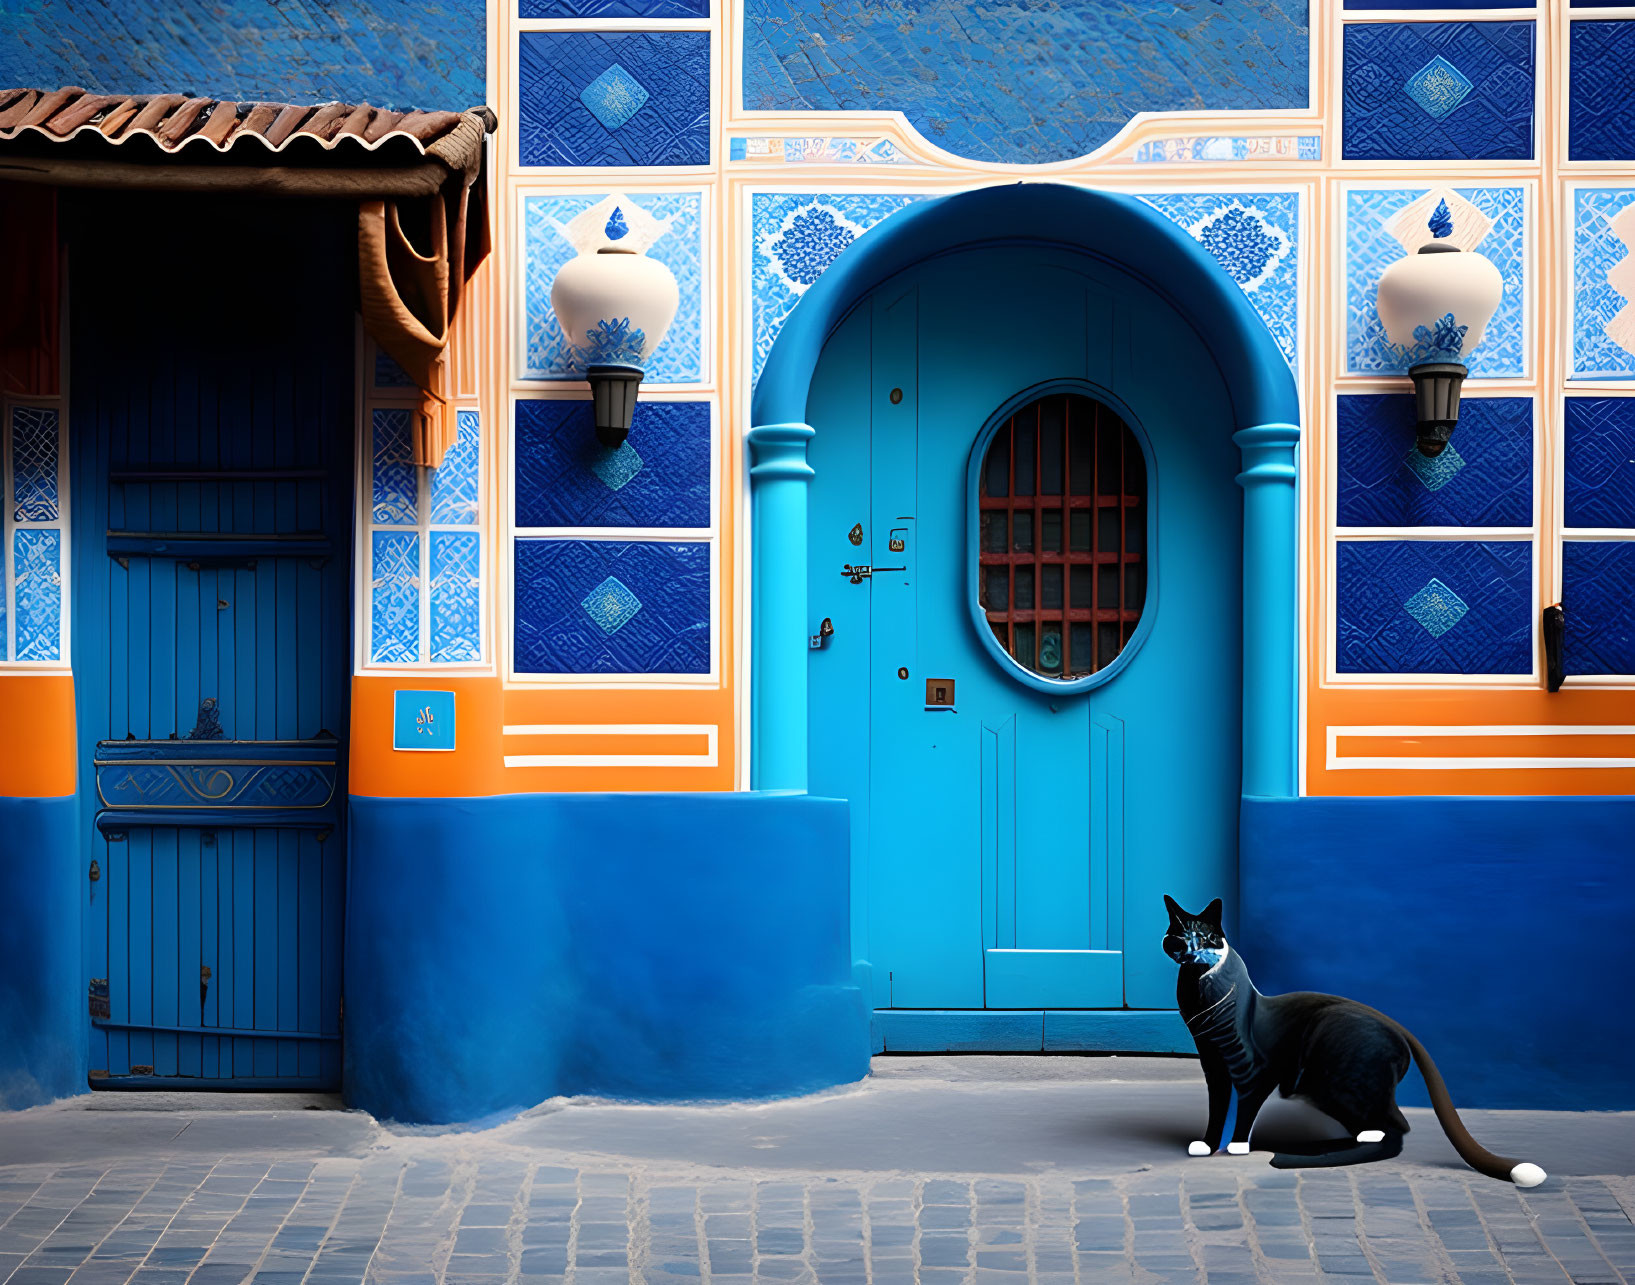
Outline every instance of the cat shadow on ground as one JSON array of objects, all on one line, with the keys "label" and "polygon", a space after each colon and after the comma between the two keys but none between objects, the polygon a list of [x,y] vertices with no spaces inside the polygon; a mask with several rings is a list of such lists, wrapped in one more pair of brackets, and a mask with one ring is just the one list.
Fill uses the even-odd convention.
[{"label": "cat shadow on ground", "polygon": [[[1120,1113],[1110,1116],[1080,1117],[1071,1130],[1086,1141],[1115,1139],[1145,1143],[1159,1149],[1184,1154],[1189,1143],[1203,1136],[1208,1108],[1200,1101],[1194,1119],[1177,1119],[1173,1114],[1152,1112]],[[1342,1127],[1330,1117],[1305,1102],[1273,1096],[1262,1109],[1251,1136],[1253,1150],[1276,1151],[1289,1144],[1296,1145],[1346,1136]]]}]

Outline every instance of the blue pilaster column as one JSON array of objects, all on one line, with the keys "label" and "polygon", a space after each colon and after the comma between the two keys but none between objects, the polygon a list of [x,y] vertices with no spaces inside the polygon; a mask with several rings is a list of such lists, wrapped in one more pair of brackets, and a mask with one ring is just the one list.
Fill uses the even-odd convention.
[{"label": "blue pilaster column", "polygon": [[753,680],[751,782],[754,789],[806,791],[808,778],[808,697],[807,534],[808,486],[814,473],[806,458],[807,446],[815,431],[803,423],[760,425],[748,432],[753,521],[752,644]]},{"label": "blue pilaster column", "polygon": [[1296,424],[1273,423],[1247,428],[1233,435],[1241,450],[1243,471],[1236,478],[1245,491],[1243,595],[1243,795],[1290,798],[1296,794],[1298,589],[1297,576],[1297,448],[1301,432]]}]

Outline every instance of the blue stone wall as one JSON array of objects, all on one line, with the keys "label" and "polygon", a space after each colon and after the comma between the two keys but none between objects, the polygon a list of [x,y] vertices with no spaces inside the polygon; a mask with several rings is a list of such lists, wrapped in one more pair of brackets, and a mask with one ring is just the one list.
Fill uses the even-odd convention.
[{"label": "blue stone wall", "polygon": [[317,102],[339,100],[395,108],[463,109],[486,101],[486,7],[483,0],[215,0],[210,4],[154,4],[136,0],[26,0],[0,7],[0,85],[46,87],[75,84],[96,92],[186,92],[227,99]]},{"label": "blue stone wall", "polygon": [[469,1121],[566,1093],[651,1099],[761,1098],[811,1091],[858,1079],[869,1071],[868,1016],[850,974],[848,812],[844,802],[788,795],[703,794],[519,795],[465,799],[352,798],[345,973],[346,1094],[349,1102],[384,1118],[415,1122]]},{"label": "blue stone wall", "polygon": [[[1415,1032],[1436,1061],[1458,1106],[1578,1110],[1635,1108],[1627,1031],[1627,926],[1635,915],[1635,881],[1629,873],[1630,834],[1635,828],[1635,798],[1246,798],[1242,814],[1238,948],[1262,993],[1309,990],[1347,995],[1382,1010]],[[1411,1072],[1400,1097],[1407,1103],[1426,1104],[1418,1075]]]}]

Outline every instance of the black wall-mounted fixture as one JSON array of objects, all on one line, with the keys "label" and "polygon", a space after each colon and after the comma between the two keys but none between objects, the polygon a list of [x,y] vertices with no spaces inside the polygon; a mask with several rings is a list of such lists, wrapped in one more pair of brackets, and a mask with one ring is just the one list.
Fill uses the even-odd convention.
[{"label": "black wall-mounted fixture", "polygon": [[1559,691],[1563,683],[1565,675],[1563,657],[1564,625],[1564,609],[1559,603],[1545,608],[1542,614],[1542,627],[1547,667],[1546,683],[1548,691],[1552,693]]}]

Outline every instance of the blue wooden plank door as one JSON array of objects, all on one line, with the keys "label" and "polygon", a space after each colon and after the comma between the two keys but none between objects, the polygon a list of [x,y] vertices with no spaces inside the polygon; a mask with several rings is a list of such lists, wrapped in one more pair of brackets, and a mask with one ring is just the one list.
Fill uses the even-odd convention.
[{"label": "blue wooden plank door", "polygon": [[[1159,952],[1165,891],[1180,897],[1227,894],[1235,877],[1239,757],[1241,495],[1226,390],[1200,341],[1161,299],[1115,270],[1053,251],[1009,248],[967,252],[912,269],[879,290],[831,336],[814,381],[809,589],[814,628],[827,615],[835,632],[811,657],[811,789],[853,801],[853,951],[877,1007],[954,1009],[1173,1008],[1173,969]],[[1099,684],[1072,691],[1031,686],[979,635],[979,519],[971,472],[985,429],[1047,392],[1095,399],[1129,423],[1141,498],[1127,536],[1142,574],[1140,620],[1123,629],[1128,651]],[[1026,464],[1045,501],[1073,485],[1062,466]],[[1063,526],[1007,534],[1007,549],[1076,538]],[[841,571],[846,563],[875,568],[856,584]]]},{"label": "blue wooden plank door", "polygon": [[[355,216],[344,207],[151,198],[118,200],[119,238],[106,237],[109,197],[66,210],[71,260],[71,400],[75,518],[74,646],[85,838],[96,878],[88,884],[91,1084],[328,1087],[339,1085],[348,692],[353,386],[353,247]],[[214,229],[209,270],[189,270],[201,226]]]}]

